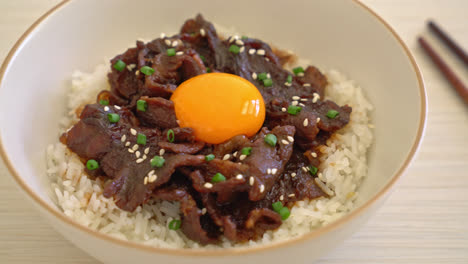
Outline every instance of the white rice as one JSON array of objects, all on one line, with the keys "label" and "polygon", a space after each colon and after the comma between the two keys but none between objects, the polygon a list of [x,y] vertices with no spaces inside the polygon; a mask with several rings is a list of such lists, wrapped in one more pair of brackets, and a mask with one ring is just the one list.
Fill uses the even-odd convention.
[{"label": "white rice", "polygon": [[[356,83],[337,71],[331,70],[326,72],[329,82],[326,92],[326,98],[331,99],[341,105],[347,104],[353,107],[350,123],[336,134],[322,149],[320,173],[318,184],[331,194],[331,198],[321,198],[311,201],[300,201],[291,209],[291,215],[278,230],[266,232],[259,240],[236,245],[223,237],[221,244],[203,246],[189,239],[180,231],[168,230],[167,225],[171,220],[179,218],[179,204],[175,202],[159,201],[139,207],[132,213],[119,209],[112,200],[103,197],[103,182],[90,180],[84,172],[84,167],[77,155],[71,152],[61,143],[49,146],[47,150],[48,172],[55,195],[54,201],[65,214],[84,226],[118,238],[164,248],[208,248],[249,247],[277,242],[302,235],[335,221],[352,210],[358,194],[358,187],[367,173],[367,162],[366,153],[373,140],[373,134],[370,128],[369,112],[374,108],[365,98],[361,89]],[[109,87],[107,80],[108,63],[96,67],[95,71],[91,73],[75,72],[72,77],[72,85],[68,100],[69,115],[62,121],[63,131],[76,121],[75,108],[94,101],[98,92]]]}]

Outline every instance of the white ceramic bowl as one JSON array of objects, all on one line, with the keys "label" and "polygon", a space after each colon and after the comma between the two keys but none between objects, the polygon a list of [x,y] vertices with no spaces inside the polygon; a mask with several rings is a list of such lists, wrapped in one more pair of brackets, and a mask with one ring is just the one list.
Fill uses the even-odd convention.
[{"label": "white ceramic bowl", "polygon": [[[345,0],[325,1],[260,1],[240,0],[228,2],[222,1],[167,1],[145,0],[134,1],[120,0],[81,0],[64,2],[47,13],[24,34],[11,51],[0,70],[0,130],[1,154],[14,179],[26,195],[60,233],[93,256],[106,263],[192,263],[196,261],[209,264],[222,262],[226,264],[237,263],[307,263],[331,249],[351,234],[371,216],[380,205],[397,179],[401,176],[415,154],[422,137],[425,123],[426,97],[421,75],[415,62],[407,47],[389,26],[373,12],[358,2]],[[373,118],[376,140],[369,157],[369,174],[360,190],[361,200],[358,208],[338,221],[304,236],[282,243],[254,249],[232,249],[219,251],[158,249],[119,240],[81,226],[61,213],[49,198],[50,191],[45,172],[45,150],[47,145],[57,141],[58,120],[64,115],[66,90],[71,73],[76,69],[91,70],[96,65],[122,51],[137,38],[153,39],[161,32],[177,32],[183,21],[199,12],[203,13],[207,19],[222,25],[233,26],[240,32],[245,32],[284,48],[291,49],[320,67],[336,68],[358,81],[376,108]]]}]

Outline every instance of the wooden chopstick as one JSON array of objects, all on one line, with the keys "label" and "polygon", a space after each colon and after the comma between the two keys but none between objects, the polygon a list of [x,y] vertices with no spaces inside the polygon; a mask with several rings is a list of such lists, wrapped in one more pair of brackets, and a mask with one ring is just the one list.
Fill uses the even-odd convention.
[{"label": "wooden chopstick", "polygon": [[465,64],[467,67],[468,65],[468,57],[467,53],[444,32],[436,23],[432,21],[428,21],[428,26],[436,35],[438,37],[459,57]]},{"label": "wooden chopstick", "polygon": [[418,37],[418,41],[422,47],[430,57],[447,79],[452,85],[465,102],[468,105],[468,89],[437,53],[433,49],[422,37]]}]

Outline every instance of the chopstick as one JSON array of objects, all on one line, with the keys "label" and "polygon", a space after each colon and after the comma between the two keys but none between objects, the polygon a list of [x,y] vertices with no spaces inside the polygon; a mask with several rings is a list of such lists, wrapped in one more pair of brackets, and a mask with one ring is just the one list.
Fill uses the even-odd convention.
[{"label": "chopstick", "polygon": [[468,67],[468,57],[467,53],[444,32],[435,22],[431,21],[428,22],[428,26],[436,35],[436,36],[440,38]]},{"label": "chopstick", "polygon": [[422,37],[418,37],[418,41],[422,47],[430,57],[447,79],[452,85],[465,102],[468,105],[468,89],[456,75],[444,61],[432,48]]}]

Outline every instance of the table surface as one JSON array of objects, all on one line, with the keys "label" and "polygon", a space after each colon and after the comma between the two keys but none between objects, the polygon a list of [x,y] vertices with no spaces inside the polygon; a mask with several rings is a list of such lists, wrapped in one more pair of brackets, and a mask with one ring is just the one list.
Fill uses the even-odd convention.
[{"label": "table surface", "polygon": [[[416,37],[421,34],[428,39],[462,78],[465,84],[468,84],[468,69],[428,32],[425,23],[430,17],[436,21],[464,48],[468,50],[468,1],[464,0],[403,0],[389,1],[365,0],[364,2],[390,23],[411,49],[422,71],[427,89],[428,99],[428,118],[426,133],[418,155],[386,203],[372,219],[361,229],[333,251],[316,262],[316,264],[333,263],[361,264],[370,263],[468,263],[468,108],[417,45]],[[41,218],[38,213],[16,188],[5,166],[0,161],[0,263],[99,263],[64,239]],[[0,59],[4,58],[19,36],[41,15],[56,4],[59,0],[0,0]]]}]

